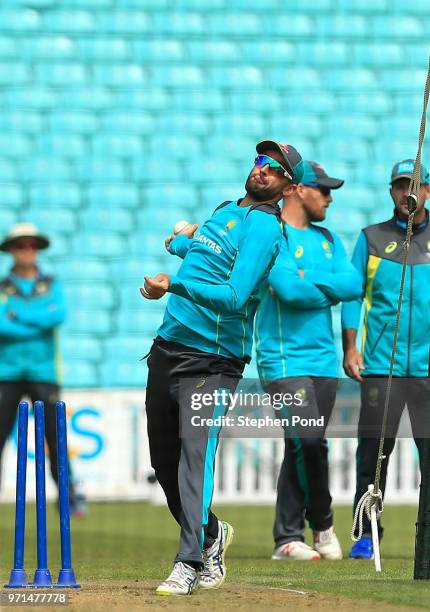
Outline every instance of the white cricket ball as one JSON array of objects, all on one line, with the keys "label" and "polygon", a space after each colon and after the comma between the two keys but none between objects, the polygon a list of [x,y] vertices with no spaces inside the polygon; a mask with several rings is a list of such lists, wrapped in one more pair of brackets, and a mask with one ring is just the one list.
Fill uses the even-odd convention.
[{"label": "white cricket ball", "polygon": [[176,236],[178,234],[187,228],[190,224],[188,221],[182,220],[180,221],[179,221],[174,225],[173,232]]}]

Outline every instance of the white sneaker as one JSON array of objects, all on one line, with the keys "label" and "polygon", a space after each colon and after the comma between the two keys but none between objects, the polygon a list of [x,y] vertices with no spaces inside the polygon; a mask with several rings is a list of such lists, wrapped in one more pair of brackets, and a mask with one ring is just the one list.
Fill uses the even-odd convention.
[{"label": "white sneaker", "polygon": [[200,573],[192,567],[182,562],[176,562],[171,573],[168,578],[159,585],[155,591],[157,595],[188,595],[195,589],[198,584]]},{"label": "white sneaker", "polygon": [[339,541],[334,531],[334,527],[332,525],[330,528],[324,531],[313,531],[314,542],[314,546],[324,560],[341,560],[343,556]]},{"label": "white sneaker", "polygon": [[300,561],[307,560],[320,560],[320,554],[310,546],[301,541],[295,541],[293,542],[289,542],[276,548],[275,549],[272,555],[272,560],[296,560]]},{"label": "white sneaker", "polygon": [[225,579],[227,569],[225,563],[225,554],[233,539],[234,533],[233,527],[225,521],[219,521],[218,526],[219,530],[217,538],[210,548],[203,550],[203,555],[204,567],[200,576],[199,587],[206,589],[211,589],[220,587]]}]

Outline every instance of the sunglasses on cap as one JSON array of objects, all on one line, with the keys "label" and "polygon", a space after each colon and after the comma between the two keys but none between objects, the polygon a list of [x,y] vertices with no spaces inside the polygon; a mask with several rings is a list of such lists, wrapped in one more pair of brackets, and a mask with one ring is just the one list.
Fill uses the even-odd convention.
[{"label": "sunglasses on cap", "polygon": [[11,246],[12,249],[21,250],[38,250],[39,246],[37,242],[32,240],[28,241],[21,240],[13,243]]},{"label": "sunglasses on cap", "polygon": [[328,187],[319,185],[318,183],[302,183],[302,185],[307,186],[318,189],[324,197],[330,196],[332,190]]},{"label": "sunglasses on cap", "polygon": [[269,166],[269,168],[279,175],[284,176],[292,180],[292,177],[282,164],[281,164],[276,160],[266,155],[260,154],[255,158],[254,163],[257,167],[261,168],[267,165]]}]

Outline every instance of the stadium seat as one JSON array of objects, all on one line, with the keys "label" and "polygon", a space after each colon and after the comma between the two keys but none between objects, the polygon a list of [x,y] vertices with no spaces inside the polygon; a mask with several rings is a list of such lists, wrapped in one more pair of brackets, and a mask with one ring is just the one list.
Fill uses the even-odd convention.
[{"label": "stadium seat", "polygon": [[252,164],[256,154],[255,148],[256,144],[256,140],[245,135],[240,135],[228,134],[220,135],[209,135],[205,142],[207,155],[218,156],[225,155],[227,160],[229,157],[230,159],[242,162],[242,163],[248,159],[250,164]]},{"label": "stadium seat", "polygon": [[26,110],[26,112],[19,111],[3,112],[0,116],[0,131],[2,132],[21,132],[20,131],[31,134],[40,132],[43,127],[43,120],[42,116],[39,112]]},{"label": "stadium seat", "polygon": [[213,130],[215,133],[226,134],[244,134],[261,140],[267,132],[265,128],[266,123],[261,113],[243,113],[229,113],[217,115],[214,117],[213,124]]},{"label": "stadium seat", "polygon": [[[111,105],[127,111],[131,111],[136,110],[140,112],[150,110],[159,112],[170,108],[170,96],[165,89],[161,88],[151,87],[151,88],[135,90],[121,90],[115,91],[115,98]],[[187,91],[186,96],[189,95]]]},{"label": "stadium seat", "polygon": [[146,187],[142,189],[142,201],[145,206],[155,206],[170,207],[178,208],[176,207],[192,208],[197,206],[198,201],[196,189],[194,186],[186,183],[180,183],[178,184],[162,184],[155,186]]},{"label": "stadium seat", "polygon": [[205,82],[204,71],[198,66],[189,64],[189,65],[184,64],[178,65],[152,66],[149,71],[149,80],[151,85],[169,87],[174,87],[177,89],[197,89],[205,87]]},{"label": "stadium seat", "polygon": [[325,73],[324,84],[330,90],[336,92],[347,92],[352,91],[360,93],[379,89],[379,79],[377,79],[373,70],[362,68],[347,68],[343,69],[333,69]]},{"label": "stadium seat", "polygon": [[166,159],[171,158],[174,160],[182,160],[186,158],[191,158],[200,159],[201,155],[201,144],[199,139],[195,136],[190,136],[183,134],[179,135],[156,135],[151,138],[149,142],[149,148],[151,155],[158,156],[163,150]]},{"label": "stadium seat", "polygon": [[38,154],[42,156],[56,155],[68,158],[78,158],[86,154],[86,144],[84,138],[76,134],[67,134],[63,135],[59,133],[51,135],[46,135],[42,133],[36,138],[36,149]]},{"label": "stadium seat", "polygon": [[292,14],[290,11],[286,14],[276,12],[267,16],[266,24],[267,32],[269,35],[281,36],[285,39],[286,35],[288,39],[303,39],[307,37],[313,38],[315,34],[315,26],[313,20],[309,16],[301,14]]},{"label": "stadium seat", "polygon": [[40,12],[26,8],[14,8],[2,8],[0,11],[0,17],[1,31],[6,32],[14,33],[17,32],[37,32],[41,27],[41,16]]},{"label": "stadium seat", "polygon": [[103,359],[105,354],[100,339],[92,336],[93,335],[75,334],[70,334],[61,339],[61,350],[63,357],[66,361],[71,360],[80,360],[84,359],[88,361],[97,363]]},{"label": "stadium seat", "polygon": [[[171,39],[141,40],[133,40],[133,57],[138,61],[147,63],[158,62],[185,62],[186,56],[184,46],[182,42],[173,38]],[[191,57],[193,63],[195,58]]]},{"label": "stadium seat", "polygon": [[[292,43],[284,40],[253,40],[249,42],[245,40],[240,47],[242,53],[238,56],[246,57],[248,62],[258,65],[270,66],[276,63],[282,65],[294,63],[297,59],[296,48]],[[236,59],[233,54],[230,59]],[[225,60],[229,59],[226,54]],[[238,47],[236,42],[236,49]]]},{"label": "stadium seat", "polygon": [[134,208],[138,206],[139,202],[139,195],[138,188],[132,183],[101,183],[92,185],[88,188],[87,197],[90,206],[105,209],[110,209],[115,207]]},{"label": "stadium seat", "polygon": [[198,35],[205,36],[207,33],[205,20],[203,14],[196,12],[163,12],[157,13],[153,16],[151,24],[152,36],[167,35],[172,35],[187,38],[191,35]]},{"label": "stadium seat", "polygon": [[373,187],[379,187],[388,186],[390,178],[391,169],[392,168],[382,163],[371,163],[367,168],[366,172],[365,181]]},{"label": "stadium seat", "polygon": [[382,39],[387,38],[395,40],[402,40],[406,42],[409,42],[414,39],[419,39],[425,37],[425,32],[423,28],[423,25],[419,19],[411,16],[401,16],[401,27],[399,27],[399,16],[387,15],[374,17],[371,22],[371,33],[377,38]]},{"label": "stadium seat", "polygon": [[175,223],[180,220],[187,220],[190,214],[190,209],[185,207],[181,207],[172,207],[142,208],[137,211],[136,216],[137,223],[136,225],[137,229],[143,231],[149,227],[153,231],[156,233],[160,230],[161,236],[168,235],[172,231]]},{"label": "stadium seat", "polygon": [[110,10],[110,11],[101,12],[97,14],[97,31],[106,34],[113,34],[142,35],[151,32],[151,28],[152,22],[149,16],[141,10],[137,11]]},{"label": "stadium seat", "polygon": [[330,39],[343,38],[347,41],[351,41],[357,38],[366,40],[369,34],[369,22],[364,15],[343,14],[335,14],[328,16],[319,16],[316,20],[316,27],[312,27],[311,34]]},{"label": "stadium seat", "polygon": [[129,211],[120,207],[116,208],[106,203],[106,207],[85,210],[80,213],[81,226],[83,230],[88,232],[107,231],[107,232],[114,231],[122,234],[126,234],[132,230],[134,226],[132,215]]},{"label": "stadium seat", "polygon": [[[355,176],[356,173],[352,164],[349,164],[342,161],[338,161],[330,160],[326,162],[325,157],[323,151],[322,154],[321,160],[312,160],[314,161],[318,161],[325,169],[328,174],[333,177],[343,179],[347,186],[354,182]],[[337,195],[340,191],[332,191],[332,196],[336,202]]]},{"label": "stadium seat", "polygon": [[81,388],[96,387],[100,385],[100,381],[99,379],[96,365],[85,360],[75,360],[67,361],[65,360],[63,364],[63,377],[64,385],[69,388]]},{"label": "stadium seat", "polygon": [[344,94],[341,91],[337,97],[338,107],[339,111],[343,113],[351,113],[351,115],[362,113],[366,116],[380,115],[384,115],[390,112],[395,101],[389,94],[381,91],[373,91],[370,93],[361,93],[357,92],[353,94],[348,93]]},{"label": "stadium seat", "polygon": [[[330,228],[341,236],[346,235],[357,237],[362,229],[367,225],[366,221],[366,217],[361,211],[352,209],[350,207],[348,214],[348,223],[345,223],[345,213],[342,205],[338,205],[337,207],[330,210],[328,218]],[[351,207],[351,200],[348,205]],[[339,193],[340,195],[341,189]]]},{"label": "stadium seat", "polygon": [[17,221],[17,217],[15,211],[7,210],[0,208],[0,234],[5,235],[16,221]]},{"label": "stadium seat", "polygon": [[[205,114],[194,112],[189,112],[187,113],[175,113],[158,116],[156,122],[156,131],[167,135],[170,133],[177,133],[190,134],[200,136],[206,135],[210,130],[212,125]],[[152,121],[152,125],[154,125],[154,121]]]},{"label": "stadium seat", "polygon": [[352,56],[355,63],[360,66],[373,67],[377,68],[403,66],[405,59],[405,51],[403,45],[396,43],[374,43],[370,44],[366,43],[355,44],[352,48]]},{"label": "stadium seat", "polygon": [[187,54],[192,63],[198,64],[209,65],[217,63],[240,61],[241,57],[246,56],[250,61],[254,59],[242,48],[243,56],[239,45],[233,40],[219,40],[203,39],[196,41],[191,40],[185,43]]},{"label": "stadium seat", "polygon": [[3,86],[8,83],[13,86],[25,85],[31,81],[31,74],[27,65],[19,62],[0,62],[0,86],[4,87]]},{"label": "stadium seat", "polygon": [[[226,111],[228,106],[227,102],[227,98],[225,94],[219,90],[212,89],[210,95],[207,95],[206,91],[175,91],[172,96],[172,101],[174,108],[180,111],[222,112]],[[241,95],[243,105],[244,99]]]},{"label": "stadium seat", "polygon": [[217,159],[216,157],[204,159],[199,165],[192,163],[185,165],[185,175],[194,183],[198,184],[202,183],[221,182],[237,182],[244,178],[242,173],[238,165],[231,161],[227,161],[223,156]]},{"label": "stadium seat", "polygon": [[380,80],[380,86],[384,88],[391,95],[399,93],[408,93],[411,95],[415,93],[420,93],[422,95],[426,81],[427,74],[427,70],[423,68],[416,69],[412,68],[407,69],[386,70],[381,73]]},{"label": "stadium seat", "polygon": [[147,84],[147,74],[143,67],[137,63],[119,64],[107,63],[109,64],[98,64],[93,67],[94,83],[102,86],[131,88],[141,87]]},{"label": "stadium seat", "polygon": [[[336,198],[336,210],[345,214],[346,209],[348,212],[348,224],[349,222],[349,214],[357,214],[364,215],[366,211],[375,207],[375,195],[374,190],[368,188],[361,185],[347,184],[332,195]],[[362,220],[364,223],[364,218]]]},{"label": "stadium seat", "polygon": [[[11,58],[15,58],[19,55],[18,46],[18,41],[13,38],[14,37],[1,35],[0,38],[0,57],[2,60]],[[22,41],[20,41],[19,47],[22,48]]]},{"label": "stadium seat", "polygon": [[96,24],[95,15],[92,11],[86,10],[63,10],[52,10],[44,12],[43,15],[42,27],[44,32],[65,33],[90,33],[96,31]]},{"label": "stadium seat", "polygon": [[318,113],[332,113],[337,107],[337,100],[338,96],[325,90],[326,91],[319,91],[317,96],[312,92],[290,93],[282,98],[282,105],[285,112],[291,112],[296,114],[299,108],[305,113],[315,114]]},{"label": "stadium seat", "polygon": [[98,120],[95,114],[86,111],[74,112],[57,112],[53,113],[49,116],[48,125],[52,132],[63,133],[77,134],[91,134],[95,132],[98,127]]},{"label": "stadium seat", "polygon": [[12,136],[9,134],[0,133],[0,149],[2,156],[15,158],[16,157],[23,157],[29,155],[31,151],[31,142],[29,138],[21,134],[15,134]]},{"label": "stadium seat", "polygon": [[396,93],[396,94],[393,98],[394,111],[396,115],[403,115],[406,113],[419,117],[421,115],[423,108],[423,97],[422,93],[418,93],[416,92],[412,94],[404,92]]},{"label": "stadium seat", "polygon": [[293,94],[300,91],[307,92],[318,90],[319,91],[327,84],[321,78],[321,74],[319,70],[307,67],[295,68],[274,67],[268,70],[267,77],[272,87],[276,89],[291,92]]},{"label": "stadium seat", "polygon": [[229,200],[236,200],[244,196],[245,192],[244,185],[246,176],[242,183],[220,184],[215,186],[203,187],[201,191],[201,206],[206,212],[203,219],[203,210],[199,209],[200,220],[206,220],[213,212],[218,205],[223,202]]},{"label": "stadium seat", "polygon": [[20,56],[24,57],[26,61],[51,60],[75,59],[76,49],[74,40],[68,36],[63,34],[47,36],[41,35],[37,37],[27,37],[20,40]]},{"label": "stadium seat", "polygon": [[88,83],[90,78],[88,68],[83,64],[75,62],[70,62],[66,63],[60,62],[53,62],[49,63],[40,63],[35,66],[35,78],[39,84],[57,87],[74,86],[79,86]]},{"label": "stadium seat", "polygon": [[0,206],[3,207],[20,208],[20,207],[24,201],[24,193],[22,188],[19,184],[13,183],[1,183],[0,190]]},{"label": "stadium seat", "polygon": [[59,258],[69,255],[70,251],[70,242],[68,236],[63,233],[57,232],[50,235],[50,244],[49,249],[45,256],[51,260],[55,261]]},{"label": "stadium seat", "polygon": [[65,182],[45,183],[36,183],[31,185],[29,189],[29,199],[31,206],[38,207],[63,207],[78,208],[81,202],[81,193],[77,184]]},{"label": "stadium seat", "polygon": [[392,2],[388,0],[357,0],[352,3],[347,0],[339,0],[339,7],[343,12],[348,13],[352,13],[356,12],[360,14],[368,14],[370,17],[378,13],[382,13],[386,11],[388,7],[392,8]]},{"label": "stadium seat", "polygon": [[354,141],[353,146],[351,146],[351,141],[347,139],[348,135],[344,134],[342,138],[336,137],[328,137],[325,139],[322,147],[320,147],[322,155],[329,153],[331,159],[338,161],[351,162],[363,162],[363,160],[367,160],[369,155],[369,147],[365,140],[357,137]]},{"label": "stadium seat", "polygon": [[373,155],[375,160],[380,163],[386,164],[388,173],[390,172],[393,165],[398,161],[409,158],[415,158],[417,150],[418,142],[417,135],[415,139],[412,133],[409,139],[398,139],[394,134],[390,139],[390,137],[373,142]]},{"label": "stadium seat", "polygon": [[263,75],[263,71],[254,65],[238,65],[236,66],[211,66],[207,68],[208,82],[211,87],[215,88],[236,90],[237,91],[247,91],[250,89],[262,89],[266,81]]},{"label": "stadium seat", "polygon": [[421,113],[417,114],[412,114],[409,116],[399,116],[391,115],[388,117],[381,119],[378,124],[378,135],[386,140],[391,138],[398,140],[404,139],[408,141],[412,140],[414,137],[418,137],[421,119]]},{"label": "stadium seat", "polygon": [[79,255],[75,258],[68,257],[63,260],[59,259],[56,262],[56,271],[58,275],[65,283],[72,282],[88,282],[109,281],[108,268],[100,259],[90,259],[81,255]]},{"label": "stadium seat", "polygon": [[270,126],[269,133],[275,134],[282,142],[285,136],[293,145],[295,136],[300,138],[304,134],[309,138],[317,138],[326,133],[326,121],[322,122],[317,115],[303,114],[305,113],[293,115],[290,113],[283,115],[273,115],[269,125]]},{"label": "stadium seat", "polygon": [[95,310],[100,309],[112,309],[116,304],[114,293],[110,285],[104,283],[70,284],[68,283],[65,290],[68,303],[79,309],[86,308]]},{"label": "stadium seat", "polygon": [[178,9],[182,9],[202,11],[210,11],[222,9],[225,9],[226,5],[226,0],[176,0],[175,5]]},{"label": "stadium seat", "polygon": [[351,113],[341,114],[331,117],[324,121],[324,135],[332,137],[343,137],[348,136],[352,139],[358,138],[373,139],[380,134],[380,120],[377,124],[375,120],[368,116],[358,115],[352,115]]},{"label": "stadium seat", "polygon": [[69,310],[68,317],[64,325],[64,330],[66,333],[87,334],[99,337],[106,336],[112,332],[111,314],[104,310],[80,310],[73,308]]},{"label": "stadium seat", "polygon": [[154,128],[154,118],[148,113],[136,113],[120,111],[113,113],[106,113],[102,118],[100,127],[104,132],[109,133],[109,132],[121,134],[151,134]]},{"label": "stadium seat", "polygon": [[[261,112],[262,106],[262,99],[261,92],[247,92],[246,97],[242,93],[232,92],[229,97],[231,108],[234,112],[238,112],[242,111],[247,112]],[[281,111],[284,111],[286,102],[280,92],[267,89],[264,93],[264,109],[268,114],[268,119],[270,119],[270,113]],[[223,110],[225,113],[225,109],[218,109]]]},{"label": "stadium seat", "polygon": [[134,56],[131,44],[124,38],[109,36],[101,38],[88,38],[77,40],[77,48],[81,57],[85,58],[86,61],[105,61],[107,57],[112,61],[116,62],[121,61],[130,61]]},{"label": "stadium seat", "polygon": [[[61,92],[61,95],[58,96],[57,105],[68,109],[70,108],[80,110],[84,109],[97,111],[112,107],[113,101],[113,95],[111,91],[105,88],[98,86],[87,87],[75,87],[66,89]],[[48,92],[46,93],[47,101],[49,102]],[[51,103],[52,107],[55,104]]]},{"label": "stadium seat", "polygon": [[128,286],[134,285],[136,287],[140,286],[147,269],[150,274],[152,270],[161,269],[160,259],[151,259],[147,256],[135,257],[128,256],[123,258],[119,258],[112,261],[109,266],[109,274],[112,282],[119,285],[127,283]]},{"label": "stadium seat", "polygon": [[126,242],[119,234],[111,232],[107,233],[82,232],[72,240],[72,251],[75,256],[79,255],[83,256],[111,258],[123,256],[126,251]]},{"label": "stadium seat", "polygon": [[327,42],[307,43],[298,43],[294,56],[293,62],[297,60],[297,54],[301,64],[307,66],[319,66],[323,67],[328,66],[344,66],[350,62],[350,52],[349,47],[346,42],[332,41]]},{"label": "stadium seat", "polygon": [[121,160],[103,156],[97,157],[87,157],[85,156],[75,161],[75,170],[77,178],[81,181],[90,182],[102,182],[111,181],[124,182],[126,178],[127,170],[125,163]]},{"label": "stadium seat", "polygon": [[134,158],[139,157],[143,155],[143,143],[140,137],[133,135],[121,135],[103,135],[95,136],[92,143],[92,153],[99,157],[106,154],[107,151],[111,157]]},{"label": "stadium seat", "polygon": [[139,362],[146,352],[147,342],[142,342],[142,335],[117,335],[107,339],[104,344],[104,354],[107,361],[114,361],[134,363]]},{"label": "stadium seat", "polygon": [[148,158],[140,159],[137,158],[131,162],[131,177],[133,181],[161,183],[166,181],[167,179],[171,182],[179,182],[183,180],[184,176],[184,171],[181,163],[180,162],[169,159],[167,170],[164,160]]},{"label": "stadium seat", "polygon": [[4,182],[12,182],[16,179],[18,172],[15,164],[13,161],[1,158],[0,161],[0,184]]},{"label": "stadium seat", "polygon": [[[145,335],[155,337],[157,329],[161,324],[164,314],[164,309],[152,310],[147,308],[148,300],[141,299],[139,308],[134,310],[129,307],[124,309],[124,307],[119,310],[117,322],[118,326],[118,331],[124,334],[134,334]],[[125,299],[125,292],[123,296]],[[125,306],[129,306],[127,303]],[[165,307],[165,302],[163,304]]]},{"label": "stadium seat", "polygon": [[261,31],[261,18],[258,14],[245,12],[239,12],[223,11],[223,12],[207,15],[205,26],[209,35],[216,36],[225,36],[228,38],[237,36],[256,37],[260,35]]},{"label": "stadium seat", "polygon": [[157,233],[141,234],[134,233],[128,238],[127,245],[127,251],[131,256],[144,258],[149,257],[151,260],[165,257],[166,253],[164,245],[164,237]]},{"label": "stadium seat", "polygon": [[72,174],[71,165],[68,161],[54,156],[47,156],[43,157],[29,157],[19,164],[19,175],[21,180],[35,182],[50,181],[54,175],[57,181],[66,181],[70,180]]},{"label": "stadium seat", "polygon": [[25,219],[33,223],[38,227],[49,235],[59,232],[69,235],[77,230],[77,222],[75,210],[70,210],[66,208],[47,208],[38,206],[36,207],[27,209],[25,213]]},{"label": "stadium seat", "polygon": [[[146,361],[137,360],[136,362],[125,361],[127,362],[118,362],[118,359],[101,364],[101,385],[106,388],[115,387],[123,388],[132,387],[144,388],[146,385],[148,371]],[[143,350],[149,351],[151,344],[143,346]]]}]

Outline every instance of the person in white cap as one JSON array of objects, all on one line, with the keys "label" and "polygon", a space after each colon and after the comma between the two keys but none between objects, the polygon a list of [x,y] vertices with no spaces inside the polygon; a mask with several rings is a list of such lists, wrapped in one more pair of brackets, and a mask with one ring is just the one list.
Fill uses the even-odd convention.
[{"label": "person in white cap", "polygon": [[[45,433],[49,451],[51,471],[54,481],[58,480],[55,402],[59,399],[59,372],[60,360],[58,352],[57,330],[66,318],[66,307],[62,285],[58,279],[42,273],[37,266],[38,253],[49,246],[50,242],[32,223],[19,223],[14,226],[0,244],[0,250],[12,256],[13,264],[8,276],[0,281],[0,458],[7,439],[13,428],[19,402],[23,396],[28,396],[32,401],[41,400],[45,406]],[[73,515],[83,514],[83,496],[77,496],[71,478],[70,509]]]}]

